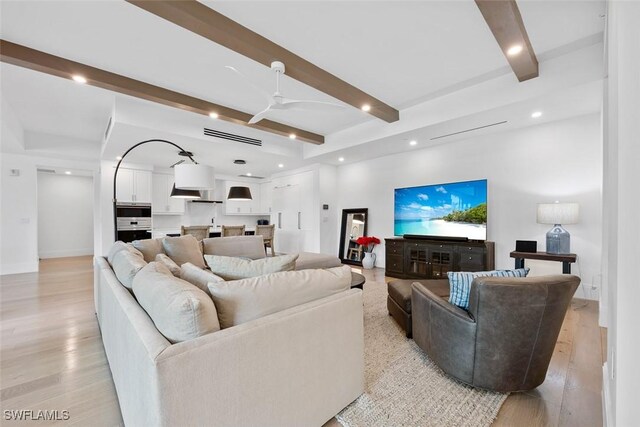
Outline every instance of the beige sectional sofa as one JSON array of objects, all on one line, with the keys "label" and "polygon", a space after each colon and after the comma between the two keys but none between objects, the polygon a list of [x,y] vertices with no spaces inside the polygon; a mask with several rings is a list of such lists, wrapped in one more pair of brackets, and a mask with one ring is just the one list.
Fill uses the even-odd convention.
[{"label": "beige sectional sofa", "polygon": [[[360,290],[350,289],[193,339],[172,344],[161,334],[148,314],[138,303],[133,293],[120,282],[106,258],[95,257],[95,304],[105,350],[116,388],[125,425],[135,426],[320,426],[363,393],[364,385],[362,294]],[[246,244],[248,240],[241,238],[238,243]],[[218,240],[219,245],[229,241]]]}]

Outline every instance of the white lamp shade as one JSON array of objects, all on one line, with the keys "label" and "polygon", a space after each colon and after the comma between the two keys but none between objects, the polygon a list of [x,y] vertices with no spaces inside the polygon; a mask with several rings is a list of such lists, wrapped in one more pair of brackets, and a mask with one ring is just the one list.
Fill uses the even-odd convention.
[{"label": "white lamp shade", "polygon": [[574,224],[578,222],[579,216],[579,203],[542,203],[537,205],[537,223],[544,224]]},{"label": "white lamp shade", "polygon": [[175,188],[189,190],[205,190],[214,188],[215,180],[213,168],[202,164],[185,163],[174,166],[175,182]]}]

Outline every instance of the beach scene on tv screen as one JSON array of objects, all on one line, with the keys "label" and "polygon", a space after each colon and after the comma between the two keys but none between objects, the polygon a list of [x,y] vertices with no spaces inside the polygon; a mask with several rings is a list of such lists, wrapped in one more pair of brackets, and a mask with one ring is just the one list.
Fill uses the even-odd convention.
[{"label": "beach scene on tv screen", "polygon": [[395,197],[394,234],[398,236],[407,234],[437,236],[464,237],[474,240],[486,240],[487,210],[487,180],[481,180],[473,181],[416,187],[395,189]]}]

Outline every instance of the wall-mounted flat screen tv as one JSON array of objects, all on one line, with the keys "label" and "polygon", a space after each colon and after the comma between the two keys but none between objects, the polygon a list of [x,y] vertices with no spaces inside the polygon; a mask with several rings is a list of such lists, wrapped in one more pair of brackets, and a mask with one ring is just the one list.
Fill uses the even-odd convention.
[{"label": "wall-mounted flat screen tv", "polygon": [[395,189],[394,220],[394,232],[395,236],[410,235],[417,235],[445,237],[465,237],[471,240],[486,240],[487,210],[487,180],[475,180],[471,181]]}]

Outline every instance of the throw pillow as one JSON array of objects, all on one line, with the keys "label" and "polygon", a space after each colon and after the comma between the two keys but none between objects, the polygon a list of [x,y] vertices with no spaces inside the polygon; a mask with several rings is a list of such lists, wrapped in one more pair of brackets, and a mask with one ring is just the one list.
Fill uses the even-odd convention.
[{"label": "throw pillow", "polygon": [[234,280],[259,276],[267,274],[285,271],[290,271],[295,269],[295,262],[298,257],[297,253],[292,255],[285,255],[253,260],[237,257],[233,257],[213,255],[204,255],[207,264],[213,273],[221,277],[225,280]]},{"label": "throw pillow", "polygon": [[143,254],[130,244],[125,243],[121,241],[116,241],[112,246],[109,251],[107,257],[108,263],[112,266],[114,256],[121,250],[126,250],[137,255],[141,256],[142,258]]},{"label": "throw pillow", "polygon": [[156,255],[155,261],[160,263],[167,267],[173,276],[180,277],[181,268],[170,258],[164,253],[161,253]]},{"label": "throw pillow", "polygon": [[184,263],[180,269],[180,278],[194,285],[209,294],[209,290],[207,284],[210,282],[220,282],[225,280],[206,269],[202,269],[190,263]]},{"label": "throw pillow", "polygon": [[117,252],[113,257],[113,261],[111,264],[114,272],[119,281],[128,289],[132,289],[132,283],[134,278],[141,269],[147,265],[147,264],[142,257],[132,252],[125,249]]},{"label": "throw pillow", "polygon": [[349,289],[351,282],[351,269],[346,265],[338,268],[280,272],[262,276],[227,282],[209,282],[208,288],[217,310],[221,328],[225,328],[237,325],[302,304],[338,293]]},{"label": "throw pillow", "polygon": [[184,235],[186,236],[174,237],[165,237],[162,242],[165,253],[177,264],[180,266],[185,263],[189,262],[201,268],[206,268],[200,244],[194,236],[190,235]]},{"label": "throw pillow", "polygon": [[132,246],[141,252],[146,262],[150,262],[154,261],[157,255],[161,253],[165,253],[162,242],[163,238],[136,240],[131,242]]},{"label": "throw pillow", "polygon": [[447,274],[449,279],[450,289],[450,293],[449,302],[466,310],[469,308],[469,299],[471,284],[476,277],[484,277],[488,276],[499,277],[526,277],[530,269],[528,268],[521,268],[523,269],[509,270],[498,270],[479,272],[448,272]]},{"label": "throw pillow", "polygon": [[142,269],[135,277],[133,283],[133,291],[136,298],[139,303],[151,318],[159,332],[167,338],[171,343],[175,343],[193,339],[220,329],[215,307],[213,301],[206,293],[187,282],[171,275],[168,269],[160,263],[152,262]]},{"label": "throw pillow", "polygon": [[242,236],[220,237],[204,239],[202,242],[204,247],[203,253],[205,254],[235,257],[243,256],[252,259],[260,259],[266,257],[263,237],[259,235],[255,236]]}]

